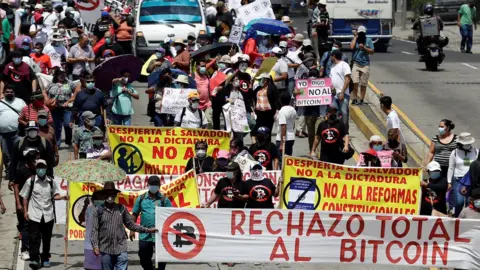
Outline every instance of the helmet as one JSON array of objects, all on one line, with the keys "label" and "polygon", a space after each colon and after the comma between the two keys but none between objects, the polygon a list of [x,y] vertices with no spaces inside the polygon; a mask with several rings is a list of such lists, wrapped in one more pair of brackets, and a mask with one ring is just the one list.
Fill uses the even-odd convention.
[{"label": "helmet", "polygon": [[428,3],[424,5],[424,10],[423,8],[424,14],[425,15],[433,16],[434,9],[432,4],[430,3]]}]

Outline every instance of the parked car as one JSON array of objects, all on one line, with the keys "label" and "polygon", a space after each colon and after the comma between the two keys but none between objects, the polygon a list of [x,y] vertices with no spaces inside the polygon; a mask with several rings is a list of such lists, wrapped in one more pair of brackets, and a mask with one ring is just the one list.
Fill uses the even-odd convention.
[{"label": "parked car", "polygon": [[470,2],[467,0],[436,0],[434,6],[434,11],[436,15],[440,16],[441,19],[446,22],[457,21],[459,8],[464,4]]}]

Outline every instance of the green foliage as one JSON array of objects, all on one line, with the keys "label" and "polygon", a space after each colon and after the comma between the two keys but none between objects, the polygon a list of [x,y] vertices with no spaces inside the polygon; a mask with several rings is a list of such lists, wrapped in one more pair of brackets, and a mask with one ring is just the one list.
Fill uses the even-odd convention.
[{"label": "green foliage", "polygon": [[411,0],[412,2],[412,11],[414,11],[417,16],[419,16],[423,14],[423,6],[428,3],[433,3],[436,1],[428,0]]}]

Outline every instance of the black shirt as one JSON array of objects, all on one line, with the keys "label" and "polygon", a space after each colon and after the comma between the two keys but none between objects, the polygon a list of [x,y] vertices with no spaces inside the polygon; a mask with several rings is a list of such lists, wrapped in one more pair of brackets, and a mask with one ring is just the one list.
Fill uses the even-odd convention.
[{"label": "black shirt", "polygon": [[193,159],[195,159],[195,165],[196,173],[198,174],[202,173],[211,172],[213,171],[214,161],[213,157],[209,156],[208,156],[201,160],[200,160],[196,158],[190,158],[187,163],[185,171],[189,171],[189,170],[193,169]]},{"label": "black shirt", "polygon": [[447,178],[443,176],[436,180],[430,179],[428,184],[426,188],[422,188],[422,195],[423,199],[421,205],[420,215],[431,215],[432,209],[432,203],[434,209],[444,214],[447,214],[447,209],[446,194],[448,189],[448,185]]},{"label": "black shirt", "polygon": [[328,32],[330,27],[329,22],[329,15],[328,11],[324,10],[320,12],[319,19],[319,20],[323,21],[324,20],[328,21],[326,25],[319,25],[317,28],[317,33],[319,38],[326,39],[328,38]]},{"label": "black shirt", "polygon": [[16,173],[16,176],[14,180],[14,183],[19,185],[19,191],[22,190],[23,187],[27,180],[32,176],[36,174],[36,170],[33,168],[28,167],[25,163],[18,168],[18,169]]},{"label": "black shirt", "polygon": [[343,140],[344,136],[349,135],[342,121],[337,120],[331,124],[327,121],[324,121],[319,124],[316,135],[320,137],[321,141],[321,147],[320,151],[326,153],[339,152],[343,147],[344,142]]},{"label": "black shirt", "polygon": [[264,145],[259,145],[258,143],[250,145],[249,151],[252,156],[254,159],[262,164],[262,166],[266,168],[266,170],[273,170],[273,160],[279,158],[279,152],[276,146],[276,145],[271,142],[268,142],[268,143]]},{"label": "black shirt", "polygon": [[232,184],[231,180],[225,177],[219,180],[214,190],[215,194],[219,195],[218,204],[218,208],[244,208],[245,204],[244,200],[238,200],[234,199],[234,193],[236,192],[240,193],[242,191],[244,183],[241,178],[236,180],[235,183]]},{"label": "black shirt", "polygon": [[94,92],[87,89],[82,89],[77,95],[73,104],[73,108],[74,112],[78,112],[80,114],[86,111],[90,111],[96,115],[101,115],[101,108],[107,109],[108,105],[104,95],[100,90],[94,88]]},{"label": "black shirt", "polygon": [[276,187],[270,179],[266,178],[260,181],[255,181],[251,179],[244,182],[243,187],[241,193],[244,194],[249,195],[249,199],[247,201],[246,208],[262,208],[266,209],[270,208],[273,209],[274,207],[273,201],[272,199],[276,189]]},{"label": "black shirt", "polygon": [[[23,140],[19,140],[15,145],[11,155],[11,160],[9,166],[9,171],[11,179],[16,179],[18,170],[27,163],[26,157],[23,155],[23,151],[27,148],[35,148],[39,151],[40,159],[47,161],[47,175],[53,178],[53,168],[55,164],[55,159],[53,147],[49,141],[44,138],[39,137],[34,140],[29,140],[26,136]],[[44,143],[41,143],[43,139]]]},{"label": "black shirt", "polygon": [[105,20],[103,18],[99,18],[101,19],[98,19],[94,27],[94,29],[93,33],[98,39],[99,40],[103,38],[105,33],[105,32],[109,31],[110,27],[111,24],[115,29],[118,28],[118,24],[113,20],[109,18]]},{"label": "black shirt", "polygon": [[72,18],[66,17],[63,19],[58,23],[63,23],[65,25],[66,29],[71,29],[78,28],[78,26],[77,22]]}]

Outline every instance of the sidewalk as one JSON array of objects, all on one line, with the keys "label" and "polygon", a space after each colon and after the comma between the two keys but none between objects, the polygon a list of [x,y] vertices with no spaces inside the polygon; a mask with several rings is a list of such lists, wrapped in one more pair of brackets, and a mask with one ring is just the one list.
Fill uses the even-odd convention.
[{"label": "sidewalk", "polygon": [[18,239],[16,239],[17,235],[17,231],[16,227],[17,221],[15,212],[16,212],[15,200],[12,191],[8,190],[8,182],[3,179],[0,190],[3,201],[7,209],[6,213],[4,215],[0,215],[0,269],[15,269],[13,264],[16,264],[17,252],[18,249],[17,246]]},{"label": "sidewalk", "polygon": [[[443,34],[449,38],[449,43],[445,49],[456,51],[460,51],[460,47],[461,37],[458,26],[456,25],[446,25],[445,24]],[[407,24],[406,30],[402,30],[402,26],[395,26],[393,29],[393,34],[394,38],[404,40],[409,40],[415,42],[414,31],[410,28],[412,28],[413,24]],[[475,53],[480,53],[480,29],[473,32],[473,44],[472,51]]]}]

